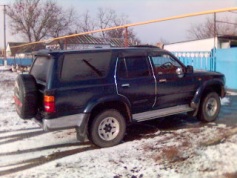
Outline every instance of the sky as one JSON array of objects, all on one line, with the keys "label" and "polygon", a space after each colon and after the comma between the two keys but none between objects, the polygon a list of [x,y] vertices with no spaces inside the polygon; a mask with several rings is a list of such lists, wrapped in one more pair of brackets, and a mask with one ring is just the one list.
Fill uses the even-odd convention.
[{"label": "sky", "polygon": [[[233,7],[237,7],[237,0],[55,0],[60,6],[67,8],[73,7],[80,15],[87,10],[91,13],[91,17],[95,15],[97,9],[101,7],[106,8],[114,9],[118,14],[123,14],[128,16],[128,19],[131,23],[140,22],[174,16],[181,15],[209,10],[213,10]],[[163,22],[134,27],[132,28],[141,41],[145,44],[155,44],[162,40],[171,43],[188,40],[188,35],[187,31],[192,24],[200,23],[208,17],[206,16],[201,16],[182,19]],[[22,40],[20,35],[12,35],[8,24],[9,20],[7,18],[7,42],[21,42]],[[0,6],[0,47],[3,47],[3,7]],[[237,14],[231,13],[221,13],[217,15],[217,19],[223,16],[236,16],[235,18],[237,19]],[[0,0],[0,5],[7,4],[14,2],[14,0]]]}]

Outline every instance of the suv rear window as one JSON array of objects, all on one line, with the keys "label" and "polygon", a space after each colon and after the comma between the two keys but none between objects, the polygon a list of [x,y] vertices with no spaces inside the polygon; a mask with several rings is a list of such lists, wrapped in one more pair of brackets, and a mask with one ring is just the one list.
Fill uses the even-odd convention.
[{"label": "suv rear window", "polygon": [[108,72],[111,56],[111,52],[92,52],[90,53],[69,54],[66,54],[64,58],[61,76],[61,79],[65,81],[85,80],[102,78],[106,76]]},{"label": "suv rear window", "polygon": [[30,74],[31,74],[38,80],[45,82],[47,81],[47,74],[51,65],[50,64],[50,57],[44,56],[37,56],[33,65],[31,69]]}]

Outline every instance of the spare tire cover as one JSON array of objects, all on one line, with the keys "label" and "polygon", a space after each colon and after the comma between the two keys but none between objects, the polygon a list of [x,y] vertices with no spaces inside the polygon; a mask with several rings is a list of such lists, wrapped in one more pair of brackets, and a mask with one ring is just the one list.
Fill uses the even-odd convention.
[{"label": "spare tire cover", "polygon": [[38,95],[37,84],[35,79],[32,75],[28,74],[19,74],[16,79],[15,83],[14,92],[14,98],[15,102],[16,110],[19,116],[23,119],[29,119],[34,117],[37,113],[38,99]]}]

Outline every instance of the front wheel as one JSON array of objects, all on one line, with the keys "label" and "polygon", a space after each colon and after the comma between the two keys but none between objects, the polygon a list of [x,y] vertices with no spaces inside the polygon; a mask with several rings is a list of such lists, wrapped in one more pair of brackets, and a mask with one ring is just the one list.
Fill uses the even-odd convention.
[{"label": "front wheel", "polygon": [[220,111],[220,99],[217,93],[215,92],[211,92],[205,96],[201,102],[200,109],[198,114],[198,118],[203,121],[207,122],[211,122],[215,120],[217,117]]},{"label": "front wheel", "polygon": [[120,143],[122,140],[124,136],[126,128],[126,125],[124,117],[116,110],[112,109],[103,112],[96,116],[92,122],[90,127],[89,128],[89,139],[96,145],[100,147],[109,147],[114,146]]}]

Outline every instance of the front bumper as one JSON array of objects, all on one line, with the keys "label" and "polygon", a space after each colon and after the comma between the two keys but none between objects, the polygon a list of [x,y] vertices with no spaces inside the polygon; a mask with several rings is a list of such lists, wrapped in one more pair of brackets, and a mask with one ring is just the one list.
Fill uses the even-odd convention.
[{"label": "front bumper", "polygon": [[222,86],[221,91],[221,98],[224,98],[225,97],[227,92],[226,91],[226,90],[224,86]]}]

